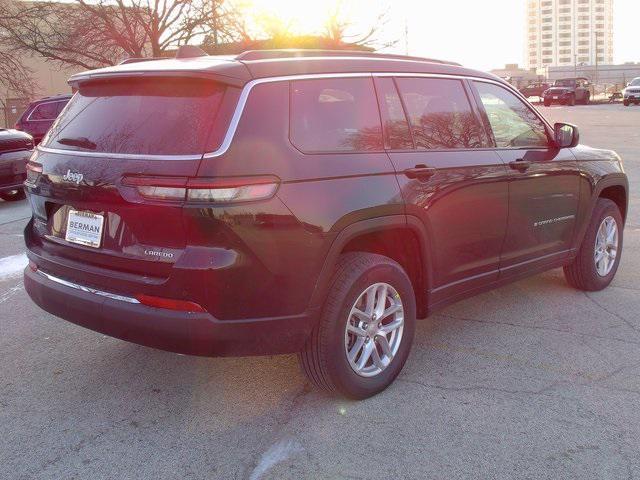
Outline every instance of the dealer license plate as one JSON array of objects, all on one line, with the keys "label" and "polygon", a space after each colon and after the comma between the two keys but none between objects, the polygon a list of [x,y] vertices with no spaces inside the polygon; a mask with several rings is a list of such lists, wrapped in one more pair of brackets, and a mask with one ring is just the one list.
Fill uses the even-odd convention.
[{"label": "dealer license plate", "polygon": [[66,235],[65,237],[66,241],[91,247],[100,248],[104,220],[104,216],[84,211],[69,210],[67,224]]}]

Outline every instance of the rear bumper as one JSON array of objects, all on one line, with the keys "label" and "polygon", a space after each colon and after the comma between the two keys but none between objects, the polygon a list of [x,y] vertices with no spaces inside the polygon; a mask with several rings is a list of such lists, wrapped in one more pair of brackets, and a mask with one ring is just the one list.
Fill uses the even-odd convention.
[{"label": "rear bumper", "polygon": [[235,356],[292,353],[300,350],[311,331],[313,315],[308,313],[285,317],[220,321],[207,313],[177,312],[124,301],[71,287],[53,280],[27,267],[24,274],[25,289],[34,302],[45,311],[83,327],[123,340],[154,348],[191,355],[208,356]]}]

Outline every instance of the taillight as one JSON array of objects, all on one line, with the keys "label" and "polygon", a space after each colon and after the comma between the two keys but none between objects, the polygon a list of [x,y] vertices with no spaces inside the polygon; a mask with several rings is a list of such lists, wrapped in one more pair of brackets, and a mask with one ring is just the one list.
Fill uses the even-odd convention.
[{"label": "taillight", "polygon": [[272,176],[213,178],[158,177],[150,177],[131,176],[123,178],[123,185],[133,186],[142,197],[152,199],[167,201],[184,201],[196,203],[232,203],[262,200],[270,198],[276,193],[279,185],[279,178]]},{"label": "taillight", "polygon": [[153,296],[142,294],[135,295],[135,297],[141,304],[152,307],[185,312],[206,312],[206,310],[200,305],[194,302],[160,297]]},{"label": "taillight", "polygon": [[42,165],[33,161],[29,161],[26,166],[27,176],[26,183],[35,184],[42,173],[43,169]]}]

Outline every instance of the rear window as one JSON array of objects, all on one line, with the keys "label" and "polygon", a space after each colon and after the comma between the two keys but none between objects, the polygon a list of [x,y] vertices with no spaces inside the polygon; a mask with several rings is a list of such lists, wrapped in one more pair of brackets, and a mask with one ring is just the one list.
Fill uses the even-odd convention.
[{"label": "rear window", "polygon": [[125,154],[174,155],[202,154],[224,94],[225,87],[211,81],[195,79],[157,79],[132,79],[100,82],[82,85],[69,103],[68,107],[54,125],[43,143],[47,147],[60,149]]},{"label": "rear window", "polygon": [[290,134],[292,143],[303,152],[311,153],[328,152],[349,152],[379,150],[383,149],[381,124],[372,78],[333,79],[304,80],[291,82],[291,121]]}]

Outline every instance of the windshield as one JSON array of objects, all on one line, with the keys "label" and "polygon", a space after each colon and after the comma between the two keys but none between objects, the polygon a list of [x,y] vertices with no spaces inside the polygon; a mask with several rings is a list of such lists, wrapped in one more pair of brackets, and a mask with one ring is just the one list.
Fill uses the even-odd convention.
[{"label": "windshield", "polygon": [[635,78],[635,79],[631,81],[630,86],[640,86],[640,76],[639,78]]},{"label": "windshield", "polygon": [[559,87],[573,87],[575,84],[575,80],[571,79],[562,79],[560,80],[556,80],[554,84],[554,86]]},{"label": "windshield", "polygon": [[201,154],[222,99],[225,87],[210,81],[195,79],[157,79],[122,79],[82,85],[72,99],[43,142],[44,146],[58,149],[130,154],[173,155]]}]

